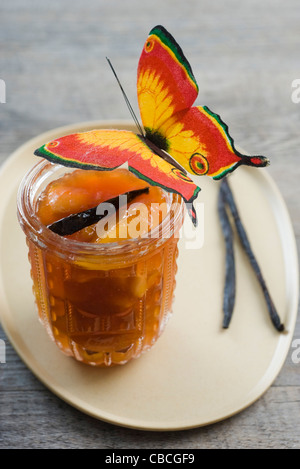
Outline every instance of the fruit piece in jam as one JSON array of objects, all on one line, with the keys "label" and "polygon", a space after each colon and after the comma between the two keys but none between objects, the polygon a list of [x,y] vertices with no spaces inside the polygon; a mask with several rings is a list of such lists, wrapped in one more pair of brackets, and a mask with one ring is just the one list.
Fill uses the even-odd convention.
[{"label": "fruit piece in jam", "polygon": [[114,197],[129,191],[149,187],[149,192],[138,196],[126,208],[121,208],[109,225],[104,225],[102,230],[95,224],[68,236],[68,238],[83,242],[103,243],[114,242],[134,237],[135,231],[127,228],[134,225],[135,217],[140,223],[139,235],[143,235],[160,223],[166,214],[167,205],[164,193],[160,188],[151,186],[141,180],[125,169],[117,169],[113,171],[107,172],[76,170],[49,184],[39,199],[37,211],[38,216],[43,224],[49,225],[72,214],[80,212],[96,206]]}]

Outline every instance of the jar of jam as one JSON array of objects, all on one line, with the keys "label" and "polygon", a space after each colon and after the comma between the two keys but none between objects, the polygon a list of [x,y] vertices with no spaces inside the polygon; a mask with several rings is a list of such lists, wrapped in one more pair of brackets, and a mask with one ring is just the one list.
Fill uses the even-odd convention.
[{"label": "jar of jam", "polygon": [[[125,169],[117,169],[112,171],[76,170],[53,164],[43,160],[30,170],[21,183],[18,194],[18,218],[27,240],[34,294],[40,320],[51,338],[64,353],[86,364],[97,366],[111,366],[125,363],[151,348],[162,332],[171,314],[174,291],[179,232],[183,221],[184,205],[180,196],[149,185]],[[148,187],[148,194],[140,195],[134,202],[135,208],[141,205],[149,210],[137,224],[132,206],[126,206],[122,213],[108,229],[99,233],[97,223],[68,236],[61,236],[49,230],[49,225],[64,217],[96,206],[106,200],[132,190]],[[132,235],[132,230],[121,236],[129,222],[141,231],[136,235]],[[156,212],[163,203],[166,211]]]}]

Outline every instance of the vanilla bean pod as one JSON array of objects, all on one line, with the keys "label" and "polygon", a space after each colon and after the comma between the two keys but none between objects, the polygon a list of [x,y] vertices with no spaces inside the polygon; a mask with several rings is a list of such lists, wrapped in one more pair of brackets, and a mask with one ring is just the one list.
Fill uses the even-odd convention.
[{"label": "vanilla bean pod", "polygon": [[235,262],[233,240],[233,232],[226,209],[226,203],[223,192],[220,189],[218,200],[218,209],[220,221],[225,243],[226,250],[225,267],[225,281],[223,297],[223,328],[228,328],[231,320],[234,308],[236,293],[236,285]]},{"label": "vanilla bean pod", "polygon": [[258,263],[251,247],[247,234],[243,225],[232,193],[228,182],[227,177],[222,181],[220,191],[222,192],[224,199],[230,210],[233,217],[237,232],[243,248],[245,252],[249,259],[251,265],[254,271],[258,281],[261,287],[265,298],[269,313],[270,318],[275,328],[280,332],[284,331],[284,327],[277,312],[274,304],[261,271],[260,267]]}]

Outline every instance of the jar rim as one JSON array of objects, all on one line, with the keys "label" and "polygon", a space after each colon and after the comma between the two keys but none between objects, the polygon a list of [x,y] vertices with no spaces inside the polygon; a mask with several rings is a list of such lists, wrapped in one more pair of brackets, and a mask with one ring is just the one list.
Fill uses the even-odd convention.
[{"label": "jar rim", "polygon": [[[172,217],[168,216],[163,219],[161,223],[148,233],[146,237],[132,238],[110,243],[92,243],[66,238],[55,233],[45,226],[36,215],[32,202],[32,192],[35,184],[40,180],[44,181],[57,171],[62,170],[74,170],[74,168],[67,168],[61,165],[55,164],[46,160],[42,160],[34,165],[24,176],[19,186],[17,196],[17,207],[19,223],[26,235],[36,244],[43,248],[50,248],[56,251],[64,252],[68,250],[68,255],[72,254],[77,255],[80,251],[80,254],[100,255],[103,254],[107,255],[108,249],[110,255],[119,254],[137,247],[147,247],[155,243],[159,245],[171,238],[173,234],[179,231],[183,222],[184,201],[180,195],[176,193],[164,191],[171,201],[170,207],[175,207],[172,212]],[[158,236],[159,233],[168,233],[166,237]]]}]

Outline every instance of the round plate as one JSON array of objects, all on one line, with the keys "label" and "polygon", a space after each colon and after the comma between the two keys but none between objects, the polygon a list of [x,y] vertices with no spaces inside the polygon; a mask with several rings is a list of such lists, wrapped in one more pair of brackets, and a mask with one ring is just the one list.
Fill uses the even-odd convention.
[{"label": "round plate", "polygon": [[252,245],[276,306],[287,330],[285,334],[278,333],[271,324],[261,290],[245,255],[236,240],[237,294],[234,314],[229,330],[222,330],[222,307],[225,249],[216,208],[219,183],[204,177],[196,180],[202,189],[198,197],[197,208],[200,222],[196,233],[191,227],[190,219],[186,219],[180,245],[174,313],[161,337],[151,351],[125,365],[108,369],[89,367],[63,355],[50,340],[38,320],[33,300],[25,240],[16,218],[16,192],[21,179],[25,173],[37,160],[32,152],[44,143],[59,136],[95,128],[116,128],[134,130],[133,126],[123,122],[102,122],[83,123],[55,129],[31,140],[18,149],[3,166],[0,175],[0,257],[0,316],[3,328],[17,352],[29,368],[51,391],[74,407],[96,418],[126,427],[148,430],[180,430],[209,424],[226,418],[248,407],[266,391],[278,374],[287,356],[296,322],[298,299],[298,273],[297,252],[293,231],[285,205],[277,188],[265,169],[240,168],[230,176],[230,182]]}]

